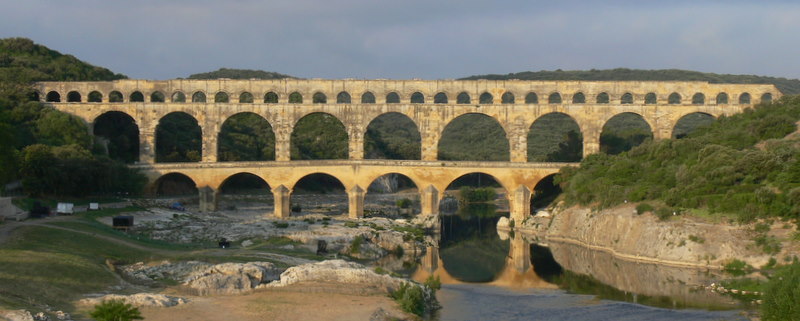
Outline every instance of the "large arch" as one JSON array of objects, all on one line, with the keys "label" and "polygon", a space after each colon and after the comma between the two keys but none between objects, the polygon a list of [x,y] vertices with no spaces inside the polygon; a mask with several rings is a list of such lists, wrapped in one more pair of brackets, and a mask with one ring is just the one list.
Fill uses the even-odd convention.
[{"label": "large arch", "polygon": [[600,151],[612,155],[621,153],[629,150],[634,147],[639,145],[648,139],[653,139],[653,134],[652,127],[648,123],[641,115],[631,112],[624,112],[611,117],[603,126],[600,138]]},{"label": "large arch", "polygon": [[714,122],[717,119],[712,115],[701,112],[694,112],[682,116],[676,123],[673,128],[672,133],[672,138],[677,139],[683,138],[692,132],[701,127],[707,126]]},{"label": "large arch", "polygon": [[348,135],[345,127],[341,121],[331,114],[320,112],[316,112],[304,116],[295,123],[291,136],[291,160],[334,159],[348,159]]},{"label": "large arch", "polygon": [[155,162],[200,162],[202,154],[202,131],[196,119],[192,116],[184,112],[173,112],[166,115],[160,119],[155,132]]},{"label": "large arch", "polygon": [[497,120],[485,114],[477,113],[468,113],[459,116],[449,122],[442,132],[438,145],[438,160],[468,161],[510,161],[510,145],[505,131]]},{"label": "large arch", "polygon": [[536,119],[532,124],[529,129],[527,138],[528,162],[578,162],[582,159],[583,147],[583,139],[581,130],[575,119],[566,114],[558,112],[552,112],[544,115]]},{"label": "large arch", "polygon": [[385,159],[416,160],[421,159],[421,136],[416,123],[410,118],[403,114],[395,112],[391,112],[382,114],[375,118],[368,124],[364,138],[364,159]]},{"label": "large arch", "polygon": [[365,193],[364,205],[365,217],[369,213],[371,216],[378,215],[391,217],[415,215],[421,212],[419,185],[412,178],[400,173],[393,172],[384,174],[371,181]]},{"label": "large arch", "polygon": [[218,160],[223,162],[226,161],[268,161],[275,160],[275,135],[272,127],[268,121],[259,115],[251,112],[242,112],[234,115],[226,119],[220,128],[218,136]]},{"label": "large arch", "polygon": [[341,180],[331,174],[320,172],[316,172],[304,176],[296,181],[290,189],[292,193],[290,197],[290,205],[292,213],[313,214],[336,215],[348,212],[348,196],[346,193],[345,187]]},{"label": "large arch", "polygon": [[109,111],[100,115],[94,120],[93,133],[97,137],[96,142],[100,143],[104,148],[107,155],[112,159],[122,161],[126,163],[132,163],[139,160],[139,129],[133,117],[123,112],[117,111]]},{"label": "large arch", "polygon": [[154,195],[158,197],[165,197],[188,196],[195,198],[199,195],[196,183],[193,179],[182,173],[176,172],[172,172],[163,175],[154,181],[151,190]]}]

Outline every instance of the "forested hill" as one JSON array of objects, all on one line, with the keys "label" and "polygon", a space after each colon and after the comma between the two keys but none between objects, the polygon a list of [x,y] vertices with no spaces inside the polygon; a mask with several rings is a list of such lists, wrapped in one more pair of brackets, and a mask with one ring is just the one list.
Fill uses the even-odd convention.
[{"label": "forested hill", "polygon": [[38,44],[27,38],[6,38],[0,40],[0,81],[26,82],[35,81],[104,81],[128,78],[127,76],[113,72],[105,68],[94,66],[79,60],[71,55],[66,55]]},{"label": "forested hill", "polygon": [[675,69],[647,70],[618,68],[614,69],[581,71],[564,71],[560,70],[550,71],[532,71],[504,74],[492,74],[471,76],[461,79],[468,80],[484,79],[497,80],[519,79],[524,80],[565,80],[588,81],[707,81],[711,83],[733,83],[762,84],[773,84],[783,93],[789,95],[800,94],[800,80],[765,76],[720,74]]},{"label": "forested hill", "polygon": [[217,79],[221,78],[238,79],[261,79],[266,80],[273,79],[296,78],[292,76],[279,73],[260,70],[242,69],[238,69],[220,68],[219,70],[210,72],[193,74],[188,77],[190,79]]}]

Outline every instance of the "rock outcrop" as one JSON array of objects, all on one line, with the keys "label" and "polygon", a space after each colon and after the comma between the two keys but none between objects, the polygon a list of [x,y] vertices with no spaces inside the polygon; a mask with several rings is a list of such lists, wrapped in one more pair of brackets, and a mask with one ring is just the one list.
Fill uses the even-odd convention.
[{"label": "rock outcrop", "polygon": [[34,319],[30,312],[25,310],[9,310],[7,311],[0,311],[0,321],[34,321]]},{"label": "rock outcrop", "polygon": [[170,307],[184,304],[188,302],[186,299],[178,297],[163,295],[164,294],[141,293],[130,295],[121,295],[111,294],[100,297],[83,299],[78,302],[85,305],[96,305],[108,300],[121,300],[136,307]]},{"label": "rock outcrop", "polygon": [[367,292],[373,291],[379,293],[388,293],[396,289],[407,280],[377,273],[357,263],[340,260],[329,260],[316,263],[306,264],[289,268],[280,275],[280,281],[269,284],[268,287],[283,287],[295,284],[300,284],[304,283],[309,284],[338,284],[343,287],[352,286],[356,286],[362,288]]},{"label": "rock outcrop", "polygon": [[257,288],[261,284],[268,283],[279,279],[281,269],[268,262],[251,262],[247,263],[227,263],[215,265],[199,271],[190,274],[184,282],[184,285],[191,289],[199,295],[237,294]]}]

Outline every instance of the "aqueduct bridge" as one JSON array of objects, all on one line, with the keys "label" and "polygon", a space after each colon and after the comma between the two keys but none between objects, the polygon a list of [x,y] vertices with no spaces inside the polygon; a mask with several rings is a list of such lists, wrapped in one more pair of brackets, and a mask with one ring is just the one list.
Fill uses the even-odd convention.
[{"label": "aqueduct bridge", "polygon": [[[529,204],[532,190],[541,179],[571,164],[527,162],[527,134],[536,119],[551,113],[565,114],[575,121],[583,136],[583,155],[599,152],[601,131],[606,122],[617,114],[636,113],[650,126],[655,139],[670,138],[678,119],[693,113],[702,113],[716,117],[738,113],[755,104],[778,98],[781,94],[774,85],[730,84],[712,84],[705,82],[614,82],[492,80],[308,80],[292,79],[270,80],[179,80],[123,80],[104,82],[43,82],[36,84],[40,99],[57,109],[80,117],[92,128],[97,118],[108,112],[122,112],[131,117],[139,129],[139,162],[134,166],[140,168],[154,185],[165,174],[180,173],[191,178],[200,189],[200,210],[215,210],[218,191],[226,179],[238,173],[249,173],[259,176],[271,186],[275,199],[275,216],[286,217],[290,214],[289,197],[295,184],[306,175],[324,173],[339,179],[348,193],[350,217],[362,217],[365,191],[372,181],[385,174],[398,173],[409,177],[420,190],[422,215],[438,214],[438,204],[446,187],[461,175],[478,172],[491,175],[506,189],[512,218],[519,220],[530,214]],[[492,118],[504,129],[510,150],[509,162],[442,161],[437,159],[437,148],[444,129],[451,121],[464,114],[482,114]],[[269,121],[275,136],[275,161],[257,162],[217,162],[217,137],[225,120],[240,113],[254,113]],[[342,122],[348,135],[348,160],[297,161],[290,158],[291,134],[297,121],[311,113],[328,113]],[[365,133],[369,124],[378,117],[388,113],[403,114],[415,123],[421,137],[421,160],[364,160]],[[202,160],[194,163],[155,163],[156,128],[163,117],[176,112],[188,114],[196,119],[202,131]]]}]

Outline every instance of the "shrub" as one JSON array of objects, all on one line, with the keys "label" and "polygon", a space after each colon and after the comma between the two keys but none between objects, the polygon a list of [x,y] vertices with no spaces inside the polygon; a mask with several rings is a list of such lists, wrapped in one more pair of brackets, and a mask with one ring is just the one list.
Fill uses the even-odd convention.
[{"label": "shrub", "polygon": [[407,198],[403,198],[396,201],[396,206],[403,209],[408,208],[412,205],[412,201],[411,200]]},{"label": "shrub", "polygon": [[352,228],[356,228],[360,225],[359,224],[358,222],[354,222],[348,221],[349,222],[345,222],[344,225],[346,227]]},{"label": "shrub", "polygon": [[740,276],[748,273],[753,270],[752,266],[746,264],[746,262],[736,259],[724,265],[724,270],[729,273],[735,276]]},{"label": "shrub", "polygon": [[796,304],[800,301],[800,287],[797,286],[800,284],[800,264],[795,263],[779,270],[767,283],[761,308],[762,320],[767,321],[779,320],[784,321],[793,321],[800,320],[800,304]]},{"label": "shrub", "polygon": [[437,291],[441,289],[441,282],[439,277],[431,275],[425,280],[424,285],[425,285],[434,291]]},{"label": "shrub", "polygon": [[360,253],[360,248],[361,246],[364,242],[364,237],[360,235],[354,238],[350,246],[349,251],[352,254],[356,254]]},{"label": "shrub", "polygon": [[274,222],[272,223],[275,228],[284,229],[289,227],[289,223],[285,222]]},{"label": "shrub", "polygon": [[700,244],[703,244],[705,241],[706,240],[702,237],[693,235],[689,235],[689,237],[688,237],[690,241]]},{"label": "shrub", "polygon": [[90,315],[93,318],[99,321],[120,321],[143,320],[139,310],[130,304],[125,303],[121,300],[107,300],[95,306]]},{"label": "shrub", "polygon": [[647,212],[652,212],[654,209],[655,208],[651,205],[647,203],[641,203],[636,206],[636,213],[640,215]]},{"label": "shrub", "polygon": [[662,221],[664,221],[668,220],[672,217],[674,213],[677,213],[677,211],[670,208],[663,207],[665,208],[659,208],[656,212],[657,217]]},{"label": "shrub", "polygon": [[422,287],[409,282],[405,282],[400,285],[400,287],[391,293],[391,297],[399,304],[402,310],[420,316],[422,316],[425,310],[424,291]]}]

